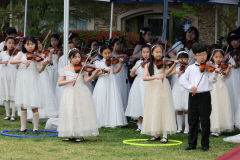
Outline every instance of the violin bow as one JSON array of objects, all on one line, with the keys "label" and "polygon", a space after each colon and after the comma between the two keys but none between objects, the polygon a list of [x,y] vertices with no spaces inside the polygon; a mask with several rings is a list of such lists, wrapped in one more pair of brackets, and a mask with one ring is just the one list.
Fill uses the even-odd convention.
[{"label": "violin bow", "polygon": [[[51,31],[50,29],[47,35],[46,35],[42,43],[45,45],[43,45],[43,49],[44,51],[44,49],[46,45],[47,39],[51,32]],[[42,52],[43,52],[43,51],[42,51]]]},{"label": "violin bow", "polygon": [[[83,70],[86,65],[88,60],[90,57],[91,53],[93,49],[91,49],[90,53],[87,58],[83,66],[77,76],[76,79],[77,81],[77,79]],[[74,84],[73,82],[73,86],[75,86],[76,80]],[[80,61],[80,63],[81,63],[81,62]]]}]

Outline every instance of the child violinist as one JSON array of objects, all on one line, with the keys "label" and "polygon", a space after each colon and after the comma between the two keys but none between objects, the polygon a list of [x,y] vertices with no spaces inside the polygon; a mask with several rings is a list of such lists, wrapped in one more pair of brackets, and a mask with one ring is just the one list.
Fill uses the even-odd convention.
[{"label": "child violinist", "polygon": [[[233,130],[232,114],[231,107],[230,96],[229,98],[228,90],[226,85],[225,80],[229,74],[230,70],[232,66],[231,64],[226,64],[222,63],[223,61],[224,56],[224,52],[222,49],[218,48],[214,48],[212,51],[213,57],[212,55],[212,60],[214,64],[215,67],[220,68],[222,69],[220,73],[217,78],[217,82],[213,84],[213,90],[211,91],[212,107],[212,112],[210,118],[211,122],[211,126],[210,131],[211,131],[211,135],[214,136],[218,137],[219,136],[221,132],[228,131],[228,132]],[[223,66],[225,65],[226,67]]]},{"label": "child violinist", "polygon": [[[55,92],[57,83],[59,75],[58,74],[58,65],[59,59],[62,55],[63,54],[62,49],[60,37],[61,36],[57,34],[53,34],[50,39],[50,46],[49,50],[51,51],[49,55],[49,60],[52,65],[48,66],[47,69],[49,74],[53,89],[54,89],[54,94]],[[51,49],[53,49],[53,53],[52,51]]]},{"label": "child violinist", "polygon": [[[123,106],[125,112],[127,105],[128,101],[128,97],[130,85],[128,79],[128,69],[125,62],[124,64],[123,62],[121,69],[118,73],[115,74],[116,79],[119,86],[120,91],[122,99]],[[117,38],[113,38],[110,40],[110,44],[112,49],[112,56],[115,57],[124,57],[124,59],[125,59],[127,55],[120,52],[122,47],[119,39]],[[118,66],[119,64],[119,63],[115,65]]]},{"label": "child violinist", "polygon": [[78,74],[75,71],[75,66],[81,62],[81,58],[79,50],[74,48],[69,51],[68,57],[70,64],[61,69],[60,76],[58,81],[58,85],[64,87],[61,98],[59,116],[59,125],[58,129],[59,133],[58,137],[70,137],[63,140],[64,141],[68,141],[83,142],[85,136],[96,136],[99,134],[98,130],[98,126],[95,108],[94,109],[94,104],[91,93],[87,86],[85,85],[84,81],[89,82],[95,77],[103,73],[99,68],[90,76],[80,70]]},{"label": "child violinist", "polygon": [[41,73],[45,68],[48,62],[45,59],[41,66],[38,67],[38,63],[35,58],[36,54],[34,51],[38,49],[38,47],[37,42],[35,38],[31,36],[29,36],[24,39],[22,49],[23,47],[22,51],[17,54],[10,62],[12,64],[19,64],[16,81],[15,100],[16,106],[20,106],[21,108],[21,127],[20,131],[22,132],[26,132],[26,131],[27,109],[31,109],[33,113],[33,129],[34,133],[39,133],[38,128],[39,121],[39,117],[38,108],[40,108],[40,88],[39,73]]},{"label": "child violinist", "polygon": [[226,48],[225,53],[228,53],[225,55],[225,59],[229,62],[227,63],[231,63],[233,67],[232,67],[231,71],[225,81],[228,88],[230,99],[232,111],[232,117],[234,125],[236,128],[240,129],[240,104],[240,87],[239,83],[240,79],[240,55],[239,56],[240,50],[240,35],[238,31],[239,30],[235,30],[231,32],[230,32],[227,39],[228,43],[228,47]]},{"label": "child violinist", "polygon": [[[5,116],[4,120],[8,120],[15,121],[15,110],[16,112],[15,105],[15,88],[16,84],[17,66],[15,65],[9,64],[9,61],[14,58],[14,57],[17,52],[14,48],[15,46],[15,38],[13,37],[7,37],[5,41],[4,51],[1,52],[0,57],[0,64],[4,64],[3,65],[0,71],[1,72],[0,77],[0,100],[4,102],[5,109],[6,113],[6,118]],[[12,114],[10,119],[10,117],[10,106],[12,109]]]},{"label": "child violinist", "polygon": [[174,83],[172,91],[174,108],[177,113],[177,133],[181,133],[182,131],[183,115],[185,119],[185,125],[184,134],[188,134],[189,130],[188,119],[188,91],[180,85],[179,81],[179,77],[181,76],[188,64],[188,53],[184,50],[186,49],[181,49],[183,50],[179,50],[177,54],[177,59],[178,59],[180,63],[177,66],[175,71],[174,80],[175,83]]},{"label": "child violinist", "polygon": [[193,53],[196,60],[195,64],[188,66],[184,73],[180,78],[180,84],[185,88],[189,90],[188,113],[189,130],[188,145],[184,150],[195,150],[197,145],[198,129],[199,120],[200,120],[202,132],[201,146],[201,151],[208,151],[209,149],[210,122],[211,107],[211,96],[210,92],[213,87],[213,83],[216,82],[217,73],[221,69],[216,69],[214,73],[208,72],[204,70],[200,72],[200,64],[204,64],[207,59],[207,48],[205,44],[201,43],[195,43],[192,47]]},{"label": "child violinist", "polygon": [[[175,114],[174,110],[172,97],[170,84],[166,77],[166,76],[170,76],[178,61],[174,61],[174,64],[170,67],[169,67],[162,63],[165,62],[161,59],[163,58],[163,49],[161,45],[156,44],[151,47],[150,63],[146,65],[144,71],[143,80],[148,82],[146,87],[145,96],[145,101],[143,119],[143,123],[141,133],[150,135],[155,136],[148,141],[153,141],[160,140],[161,143],[167,143],[168,141],[167,134],[171,134],[176,132],[176,127]],[[160,134],[163,134],[162,138],[160,138]]]},{"label": "child violinist", "polygon": [[150,49],[148,45],[144,45],[141,50],[142,55],[143,59],[137,61],[135,65],[131,71],[130,76],[133,77],[136,75],[137,75],[133,83],[129,93],[129,96],[127,108],[125,114],[127,116],[135,118],[139,118],[138,119],[137,127],[138,125],[137,131],[141,131],[142,125],[143,116],[144,108],[144,100],[145,94],[146,82],[142,79],[144,71],[144,66],[148,63],[150,54]]},{"label": "child violinist", "polygon": [[[15,27],[8,27],[5,32],[7,37],[14,37],[14,39],[17,35],[17,29],[16,31]],[[5,42],[6,41],[4,41],[0,43],[0,52],[4,50]]]},{"label": "child violinist", "polygon": [[111,127],[122,126],[127,125],[127,121],[124,112],[122,100],[119,86],[116,77],[113,75],[118,73],[121,69],[123,65],[123,60],[121,57],[119,60],[119,64],[117,67],[112,65],[111,54],[111,50],[110,46],[104,45],[103,45],[100,50],[101,54],[103,58],[101,61],[95,61],[95,62],[96,67],[109,71],[110,73],[106,73],[99,76],[93,92],[93,97],[95,104],[97,115],[98,121],[101,127]]},{"label": "child violinist", "polygon": [[[51,85],[52,85],[51,81],[50,80],[48,72],[45,67],[45,69],[40,73],[39,78],[39,85],[41,86],[40,95],[39,99],[40,99],[39,120],[45,120],[49,118],[53,118],[57,117],[58,114],[57,103],[55,96],[54,91]],[[43,46],[39,39],[37,39],[38,49],[38,53],[41,54],[45,59],[47,55],[42,52],[43,50]],[[27,119],[32,119],[32,115],[31,112],[28,111],[28,115]],[[40,61],[42,62],[37,63],[38,67],[41,67],[42,63],[45,63],[45,61]]]}]

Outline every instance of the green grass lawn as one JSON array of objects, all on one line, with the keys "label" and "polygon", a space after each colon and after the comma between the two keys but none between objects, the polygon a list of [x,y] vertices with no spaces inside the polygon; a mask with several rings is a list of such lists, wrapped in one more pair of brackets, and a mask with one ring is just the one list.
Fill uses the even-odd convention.
[{"label": "green grass lawn", "polygon": [[[143,159],[153,159],[176,160],[174,159],[186,160],[190,159],[195,160],[214,159],[226,152],[239,145],[240,144],[228,143],[224,142],[222,138],[236,133],[227,134],[223,135],[218,138],[210,138],[210,150],[207,152],[200,152],[200,144],[196,151],[186,151],[182,150],[187,146],[187,135],[181,134],[177,134],[169,136],[169,139],[171,139],[183,141],[183,144],[177,146],[159,147],[144,147],[127,145],[122,143],[123,140],[128,139],[140,139],[149,138],[149,136],[143,135],[135,131],[136,129],[135,124],[131,123],[127,127],[117,128],[104,128],[100,129],[100,136],[87,138],[87,141],[82,143],[66,142],[62,142],[62,138],[55,137],[49,138],[17,138],[4,136],[0,136],[0,160],[17,159],[22,160],[29,159],[40,160],[54,159],[65,160],[69,159],[73,160],[86,159],[105,159],[103,160],[128,159],[136,160]],[[4,121],[4,108],[0,106],[0,130],[11,129],[18,129],[20,125],[19,117],[16,122]],[[28,122],[28,128],[32,129],[32,124]],[[40,129],[44,129],[44,124],[40,124]]]}]

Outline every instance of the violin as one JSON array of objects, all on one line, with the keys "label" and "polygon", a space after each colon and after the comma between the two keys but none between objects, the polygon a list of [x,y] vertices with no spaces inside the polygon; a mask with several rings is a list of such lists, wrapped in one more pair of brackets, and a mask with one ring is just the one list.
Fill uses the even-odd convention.
[{"label": "violin", "polygon": [[105,62],[107,66],[110,66],[112,64],[117,64],[121,61],[118,60],[123,57],[118,58],[114,57],[113,57],[109,59],[106,59],[106,62]]},{"label": "violin", "polygon": [[169,66],[170,67],[174,64],[175,60],[166,58],[164,60],[163,58],[159,60],[156,60],[155,64],[157,67],[159,69],[163,67],[163,65]]},{"label": "violin", "polygon": [[[212,64],[208,65],[204,63],[203,63],[201,64],[200,64],[199,68],[201,72],[207,71],[209,72],[213,72],[218,68],[213,65]],[[222,72],[221,72],[221,73],[225,74]]]},{"label": "violin", "polygon": [[144,60],[141,64],[142,67],[144,68],[146,64],[150,62],[150,59],[146,59],[148,60]]},{"label": "violin", "polygon": [[[82,69],[83,68],[83,70],[89,73],[91,73],[95,71],[97,69],[99,69],[95,67],[90,65],[85,65],[84,68],[83,67],[83,65],[79,64],[76,65],[74,65],[74,69],[76,73],[79,73]],[[105,73],[109,73],[109,71],[107,70],[102,69],[103,72]]]},{"label": "violin", "polygon": [[[60,46],[56,47],[58,48],[54,48],[53,54],[59,54],[59,52],[62,52],[63,48]],[[50,49],[51,49],[51,48],[50,47]]]},{"label": "violin", "polygon": [[34,60],[38,62],[40,62],[44,60],[46,58],[44,56],[39,53],[28,52],[30,53],[26,53],[27,60]]},{"label": "violin", "polygon": [[41,53],[44,54],[46,57],[50,52],[50,50],[46,50]]},{"label": "violin", "polygon": [[188,65],[188,63],[180,62],[180,66],[179,70],[181,71],[185,71]]},{"label": "violin", "polygon": [[228,63],[222,63],[219,65],[222,70],[225,70],[232,64]]},{"label": "violin", "polygon": [[9,53],[10,56],[15,55],[17,55],[19,51],[19,50],[12,49],[14,50],[10,50]]}]

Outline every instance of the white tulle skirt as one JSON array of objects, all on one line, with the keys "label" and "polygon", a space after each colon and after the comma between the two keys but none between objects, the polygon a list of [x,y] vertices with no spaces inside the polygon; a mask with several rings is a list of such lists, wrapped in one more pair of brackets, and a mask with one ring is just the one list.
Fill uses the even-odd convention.
[{"label": "white tulle skirt", "polygon": [[145,94],[146,86],[147,82],[143,81],[142,76],[137,76],[134,81],[130,90],[129,95],[128,104],[125,113],[126,116],[136,118],[141,117],[139,116],[143,117],[144,109],[144,104]]},{"label": "white tulle skirt", "polygon": [[177,79],[176,77],[175,82],[173,86],[172,92],[173,100],[174,107],[176,111],[187,111],[188,109],[188,98],[189,94],[187,90],[180,85],[178,77]]},{"label": "white tulle skirt", "polygon": [[0,70],[0,100],[3,101],[15,101],[15,93],[16,85],[17,69],[13,67],[11,67],[3,66]]},{"label": "white tulle skirt", "polygon": [[23,107],[21,108],[28,109],[39,108],[41,107],[40,102],[41,101],[40,94],[40,88],[39,73],[34,69],[18,69],[16,81],[15,100],[15,105],[18,106]]},{"label": "white tulle skirt", "polygon": [[115,78],[113,74],[109,74],[111,75],[103,75],[99,77],[96,85],[93,92],[93,97],[96,109],[96,110],[98,121],[101,127],[111,127],[122,126],[127,125],[127,121],[125,116],[124,113],[123,105],[120,91],[118,87],[119,87]]},{"label": "white tulle skirt", "polygon": [[142,134],[153,135],[153,136],[157,134],[171,134],[176,133],[177,128],[176,126],[175,113],[172,100],[171,90],[170,85],[167,79],[165,78],[162,83],[162,80],[157,80],[149,81],[146,88],[145,97],[144,115],[142,128],[141,132]]},{"label": "white tulle skirt", "polygon": [[96,112],[94,106],[94,104],[92,98],[91,93],[86,85],[82,83],[84,82],[79,83],[78,80],[73,88],[72,84],[65,86],[64,85],[63,92],[61,98],[60,108],[59,113],[59,128],[58,126],[59,137],[73,137],[92,136],[96,136],[99,134],[98,130],[99,126],[97,122]]},{"label": "white tulle skirt", "polygon": [[[40,93],[40,105],[39,114],[39,118],[42,119],[54,118],[58,116],[58,112],[57,103],[51,84],[49,79],[48,72],[46,71],[42,71],[44,72],[40,73],[40,84],[41,88]],[[33,117],[32,111],[29,111],[28,114],[28,119],[32,119],[32,115]]]},{"label": "white tulle skirt", "polygon": [[231,131],[233,130],[232,113],[231,109],[231,105],[229,96],[226,84],[225,83],[222,79],[219,79],[213,86],[213,91],[212,89],[211,93],[212,111],[210,116],[211,124],[211,132],[215,132],[220,133],[226,131],[230,132]]},{"label": "white tulle skirt", "polygon": [[239,86],[240,78],[240,68],[232,68],[230,73],[227,79],[226,78],[226,83],[229,93],[230,100],[232,111],[232,120],[235,126],[240,129],[240,84]]}]

